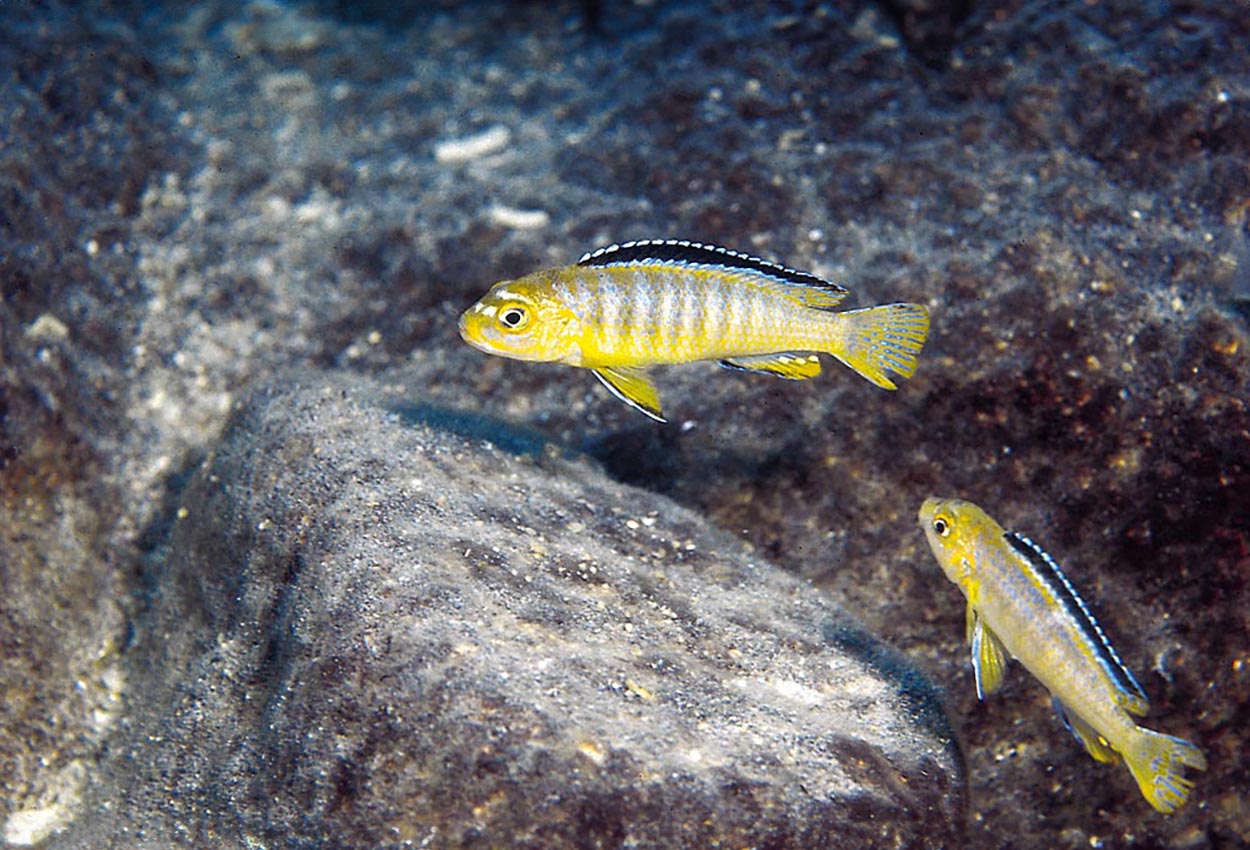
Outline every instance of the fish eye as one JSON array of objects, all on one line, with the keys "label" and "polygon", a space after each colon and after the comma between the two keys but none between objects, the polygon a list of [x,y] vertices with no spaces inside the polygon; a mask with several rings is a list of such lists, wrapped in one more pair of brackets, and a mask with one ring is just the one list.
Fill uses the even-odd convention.
[{"label": "fish eye", "polygon": [[512,330],[518,329],[524,326],[527,320],[527,314],[525,310],[518,306],[509,306],[500,311],[498,315],[499,321],[505,327]]},{"label": "fish eye", "polygon": [[948,536],[950,532],[950,526],[946,519],[940,517],[933,519],[933,529],[939,536],[944,538]]}]

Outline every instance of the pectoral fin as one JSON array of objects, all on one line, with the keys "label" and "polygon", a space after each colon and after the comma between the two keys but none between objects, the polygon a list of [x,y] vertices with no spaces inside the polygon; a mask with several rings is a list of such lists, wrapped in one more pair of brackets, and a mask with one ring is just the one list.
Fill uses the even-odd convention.
[{"label": "pectoral fin", "polygon": [[772,354],[730,358],[718,362],[722,367],[741,370],[766,372],[789,380],[803,380],[817,377],[821,372],[821,366],[818,356],[811,352],[781,352]]},{"label": "pectoral fin", "polygon": [[592,369],[595,375],[617,398],[648,416],[660,422],[666,421],[661,412],[658,391],[643,369],[627,367],[604,368]]},{"label": "pectoral fin", "polygon": [[983,700],[986,694],[991,694],[998,690],[1002,683],[1008,662],[1008,655],[1001,641],[979,616],[969,608],[972,621],[971,653],[978,698]]},{"label": "pectoral fin", "polygon": [[1056,697],[1052,697],[1052,703],[1059,717],[1065,726],[1084,747],[1093,758],[1100,762],[1110,763],[1120,760],[1120,754],[1112,748],[1107,740],[1076,714],[1069,712],[1062,702]]}]

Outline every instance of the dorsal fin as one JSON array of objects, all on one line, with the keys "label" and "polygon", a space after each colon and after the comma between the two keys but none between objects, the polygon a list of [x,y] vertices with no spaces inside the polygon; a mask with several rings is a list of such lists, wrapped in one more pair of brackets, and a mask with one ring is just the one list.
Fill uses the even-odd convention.
[{"label": "dorsal fin", "polygon": [[847,291],[844,287],[807,272],[794,269],[737,251],[687,240],[660,239],[633,241],[610,245],[584,254],[577,263],[582,266],[657,265],[667,264],[718,268],[730,273],[740,273],[782,284],[793,298],[808,306],[822,309],[835,306],[845,298]]},{"label": "dorsal fin", "polygon": [[1095,653],[1122,692],[1125,699],[1125,709],[1141,716],[1148,710],[1149,701],[1140,685],[1116,652],[1083,600],[1078,594],[1056,562],[1037,544],[1023,535],[1013,532],[1005,532],[1004,538],[1011,548],[1024,558],[1050,590],[1067,613],[1074,618],[1092,645]]}]

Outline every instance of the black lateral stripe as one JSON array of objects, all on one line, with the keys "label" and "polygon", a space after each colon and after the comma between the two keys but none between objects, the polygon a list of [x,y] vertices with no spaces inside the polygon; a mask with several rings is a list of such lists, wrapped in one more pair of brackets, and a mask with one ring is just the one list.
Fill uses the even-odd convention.
[{"label": "black lateral stripe", "polygon": [[1056,562],[1032,540],[1018,533],[1006,532],[1004,536],[1009,545],[1027,560],[1059,601],[1066,612],[1072,616],[1089,639],[1100,659],[1121,688],[1147,702],[1147,698],[1139,684],[1115,651],[1098,623]]},{"label": "black lateral stripe", "polygon": [[585,254],[577,261],[580,266],[607,266],[634,263],[679,263],[720,267],[741,270],[774,278],[790,284],[814,287],[843,294],[848,291],[841,286],[812,274],[794,269],[733,250],[686,240],[663,239],[659,240],[640,240],[610,245]]}]

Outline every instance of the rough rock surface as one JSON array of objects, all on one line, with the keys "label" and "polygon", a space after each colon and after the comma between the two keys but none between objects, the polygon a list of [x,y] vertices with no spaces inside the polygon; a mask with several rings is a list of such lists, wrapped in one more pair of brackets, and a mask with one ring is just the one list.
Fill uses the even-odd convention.
[{"label": "rough rock surface", "polygon": [[622,485],[524,434],[422,405],[407,393],[342,375],[283,381],[246,398],[221,443],[180,496],[177,526],[152,580],[151,606],[138,617],[132,708],[105,764],[101,794],[57,846],[165,847],[171,841],[297,847],[467,847],[770,846],[945,847],[957,841],[964,802],[958,752],[936,696],[922,678],[808,585],[751,557],[740,542],[666,499]]},{"label": "rough rock surface", "polygon": [[[294,366],[338,367],[416,388],[433,405],[499,417],[591,454],[625,482],[669,496],[754,545],[757,556],[812,580],[939,681],[969,758],[971,848],[1226,847],[1249,845],[1250,613],[1250,231],[1250,26],[1241,0],[771,3],[522,2],[89,4],[0,2],[0,608],[0,822],[5,840],[31,842],[75,820],[124,719],[144,702],[131,681],[149,662],[136,627],[158,582],[182,487],[248,385]],[[485,358],[456,339],[454,316],[495,280],[566,262],[607,241],[660,236],[698,237],[820,272],[850,287],[855,306],[902,298],[928,301],[935,327],[916,379],[889,395],[832,366],[818,381],[796,384],[690,366],[659,375],[672,426],[661,429],[624,408],[583,373]],[[962,494],[1042,543],[1063,563],[1154,702],[1151,725],[1198,741],[1212,761],[1190,806],[1169,819],[1151,813],[1123,769],[1094,765],[1052,717],[1044,691],[1016,670],[995,699],[979,705],[971,688],[958,595],[938,572],[913,525],[916,506],[930,493]]]}]

